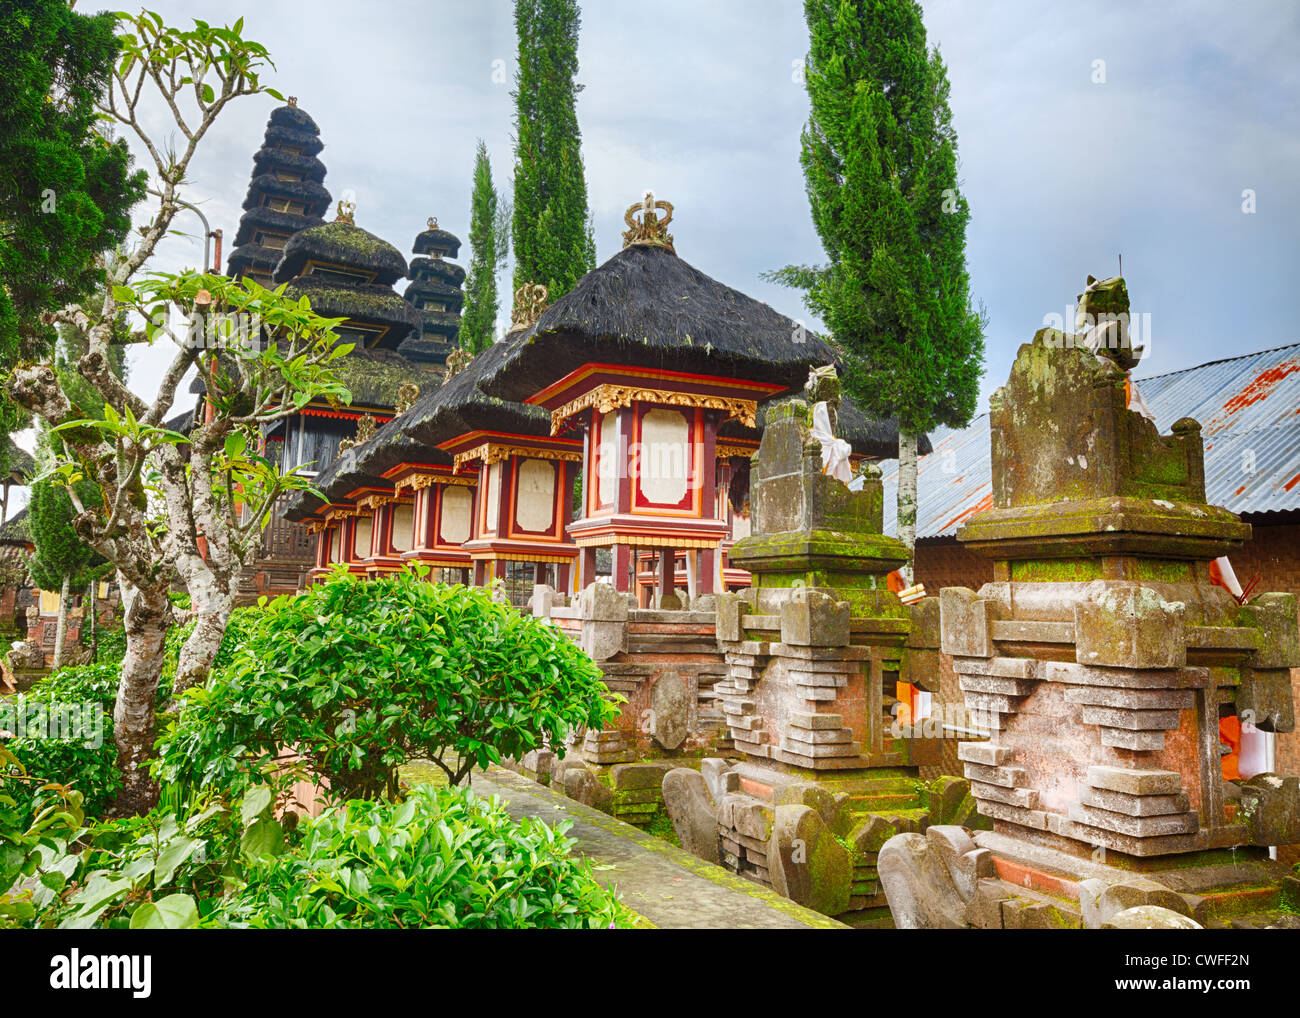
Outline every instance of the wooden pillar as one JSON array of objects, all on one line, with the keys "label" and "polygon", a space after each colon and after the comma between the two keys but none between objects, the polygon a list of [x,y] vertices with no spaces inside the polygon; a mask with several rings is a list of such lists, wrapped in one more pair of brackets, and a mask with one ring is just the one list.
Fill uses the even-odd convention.
[{"label": "wooden pillar", "polygon": [[579,549],[578,566],[578,586],[580,594],[590,584],[596,582],[596,563],[597,549],[593,547],[583,547]]},{"label": "wooden pillar", "polygon": [[613,546],[613,582],[615,589],[625,593],[629,591],[629,574],[631,570],[632,550],[630,546],[625,544],[618,544]]},{"label": "wooden pillar", "polygon": [[[658,553],[658,566],[656,578],[656,591],[659,596],[674,593],[676,588],[675,577],[675,549],[669,548],[659,548]],[[654,607],[658,606],[657,600]]]},{"label": "wooden pillar", "polygon": [[547,576],[547,564],[540,562],[534,563],[534,584],[545,584]]},{"label": "wooden pillar", "polygon": [[570,593],[570,577],[571,565],[569,562],[557,563],[556,570],[557,577],[556,586],[557,591],[563,596],[567,597]]},{"label": "wooden pillar", "polygon": [[687,586],[689,599],[693,602],[697,595],[698,583],[698,552],[694,549],[686,549]]},{"label": "wooden pillar", "polygon": [[715,577],[716,569],[715,560],[718,553],[715,549],[704,549],[699,552],[700,556],[700,564],[699,579],[701,592],[705,594],[715,593]]}]

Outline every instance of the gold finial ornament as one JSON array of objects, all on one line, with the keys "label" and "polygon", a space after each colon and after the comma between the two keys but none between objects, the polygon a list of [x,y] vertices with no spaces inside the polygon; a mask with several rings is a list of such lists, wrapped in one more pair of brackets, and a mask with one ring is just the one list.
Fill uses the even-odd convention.
[{"label": "gold finial ornament", "polygon": [[287,106],[293,108],[297,108],[298,102],[298,98],[295,96],[288,96],[286,100]]},{"label": "gold finial ornament", "polygon": [[527,329],[533,325],[548,306],[549,291],[545,285],[528,282],[515,291],[513,303],[511,332]]},{"label": "gold finial ornament", "polygon": [[[642,201],[629,206],[625,213],[625,222],[629,229],[623,233],[623,248],[637,244],[660,246],[675,254],[673,237],[667,233],[667,226],[672,221],[673,207],[671,203],[661,200],[656,200],[652,192],[647,191]],[[664,210],[665,216],[660,220],[655,209]],[[638,211],[642,212],[640,220],[634,220],[633,215]]]},{"label": "gold finial ornament", "polygon": [[447,356],[445,379],[449,379],[470,365],[474,357],[471,352],[458,346]]},{"label": "gold finial ornament", "polygon": [[438,220],[436,216],[427,218],[427,223],[428,229],[433,230],[438,229]]},{"label": "gold finial ornament", "polygon": [[397,394],[397,399],[395,407],[395,416],[406,412],[419,397],[420,389],[418,385],[408,382],[399,387]]},{"label": "gold finial ornament", "polygon": [[356,206],[356,202],[340,200],[337,206],[336,222],[341,222],[350,225],[354,225],[354,215]]}]

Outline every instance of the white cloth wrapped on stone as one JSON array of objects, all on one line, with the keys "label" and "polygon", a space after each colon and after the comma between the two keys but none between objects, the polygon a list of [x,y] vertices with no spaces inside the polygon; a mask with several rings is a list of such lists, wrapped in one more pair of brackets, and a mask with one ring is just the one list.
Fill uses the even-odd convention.
[{"label": "white cloth wrapped on stone", "polygon": [[847,484],[852,478],[852,470],[850,461],[851,447],[848,442],[835,437],[831,428],[828,404],[824,400],[815,404],[813,408],[811,435],[820,443],[823,468],[824,473]]}]

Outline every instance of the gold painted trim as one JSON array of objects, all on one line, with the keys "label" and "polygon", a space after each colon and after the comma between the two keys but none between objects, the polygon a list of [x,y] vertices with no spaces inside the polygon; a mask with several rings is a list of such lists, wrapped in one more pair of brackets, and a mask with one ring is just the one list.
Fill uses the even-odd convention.
[{"label": "gold painted trim", "polygon": [[734,457],[742,457],[751,458],[758,452],[758,447],[731,443],[717,442],[715,446],[715,455],[717,459],[724,459]]},{"label": "gold painted trim", "polygon": [[582,452],[578,450],[550,449],[485,442],[476,447],[454,455],[453,469],[459,471],[464,465],[480,459],[486,465],[505,460],[512,456],[548,460],[570,462],[582,462]]},{"label": "gold painted trim", "polygon": [[670,391],[634,386],[606,383],[595,387],[577,398],[551,412],[551,435],[558,434],[565,421],[577,413],[594,407],[601,414],[639,402],[652,403],[677,407],[700,408],[725,411],[728,420],[736,419],[745,427],[755,427],[757,401],[726,396]]},{"label": "gold painted trim", "polygon": [[684,549],[701,549],[708,550],[718,548],[722,540],[721,536],[716,540],[681,538],[663,538],[644,535],[606,534],[586,537],[571,537],[572,542],[581,548],[590,547],[604,547],[616,545],[625,545],[649,549],[665,548]]},{"label": "gold painted trim", "polygon": [[477,487],[478,478],[474,475],[466,475],[462,476],[434,473],[411,473],[394,482],[394,494],[399,494],[406,488],[410,488],[414,492],[439,484],[455,486]]}]

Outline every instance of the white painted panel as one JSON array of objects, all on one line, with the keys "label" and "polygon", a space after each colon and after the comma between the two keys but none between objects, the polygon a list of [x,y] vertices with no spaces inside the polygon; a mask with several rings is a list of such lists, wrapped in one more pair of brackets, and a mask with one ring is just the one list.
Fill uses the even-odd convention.
[{"label": "white painted panel", "polygon": [[442,492],[441,515],[439,525],[439,539],[441,543],[458,545],[468,540],[471,533],[471,520],[472,498],[471,492],[465,487],[446,486]]},{"label": "white painted panel", "polygon": [[366,558],[370,556],[373,525],[373,519],[369,516],[361,516],[356,519],[354,535],[354,558]]},{"label": "white painted panel", "polygon": [[489,466],[485,497],[485,509],[486,513],[485,528],[485,533],[495,533],[498,518],[501,484],[501,474],[502,464],[498,462]]},{"label": "white painted panel", "polygon": [[392,528],[392,545],[395,551],[400,552],[408,551],[413,547],[414,527],[414,511],[412,505],[398,505],[394,508]]},{"label": "white painted panel", "polygon": [[732,540],[738,540],[750,536],[751,532],[751,520],[749,516],[736,513],[732,517]]},{"label": "white painted panel", "polygon": [[597,495],[600,505],[612,504],[616,497],[616,485],[618,474],[622,468],[617,459],[618,446],[616,429],[617,417],[616,410],[602,415],[600,419],[598,457],[598,482]]},{"label": "white painted panel", "polygon": [[690,453],[689,441],[690,435],[688,423],[684,415],[676,410],[655,408],[646,413],[641,422],[641,446],[639,461],[640,490],[644,499],[650,503],[662,505],[677,505],[685,496],[687,491]]},{"label": "white painted panel", "polygon": [[548,532],[553,528],[556,475],[555,463],[534,458],[521,461],[518,466],[518,494],[516,510],[516,526],[523,530],[533,532]]}]

